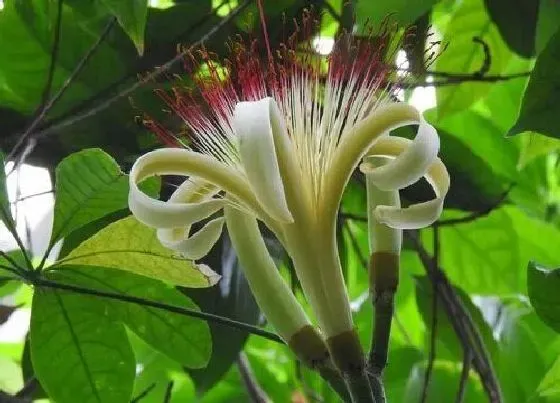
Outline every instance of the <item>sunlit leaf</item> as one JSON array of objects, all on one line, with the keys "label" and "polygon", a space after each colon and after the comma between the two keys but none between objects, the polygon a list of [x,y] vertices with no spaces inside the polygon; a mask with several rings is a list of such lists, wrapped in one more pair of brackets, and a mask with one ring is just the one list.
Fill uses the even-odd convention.
[{"label": "sunlit leaf", "polygon": [[[481,0],[466,0],[461,2],[459,8],[454,12],[443,36],[443,41],[449,44],[446,50],[440,55],[436,61],[434,69],[443,72],[467,74],[475,73],[481,70],[486,62],[491,62],[485,74],[500,74],[511,56],[511,52],[503,41],[496,27],[490,19]],[[487,83],[473,82],[467,82],[456,85],[438,87],[436,91],[438,110],[438,116],[446,116],[467,109],[471,104],[491,90],[492,86]],[[491,55],[491,60],[486,60],[483,45],[473,42],[473,36],[481,39],[488,45]]]},{"label": "sunlit leaf", "polygon": [[[82,226],[128,206],[128,177],[120,169],[114,159],[100,149],[88,149],[73,154],[66,158],[56,167],[56,195],[54,211],[54,221],[51,239],[52,244]],[[157,193],[157,182],[149,181],[144,188],[150,193]]]},{"label": "sunlit leaf", "polygon": [[409,1],[405,0],[387,1],[385,2],[377,1],[360,0],[356,2],[356,14],[358,18],[357,23],[362,25],[367,21],[373,28],[379,28],[380,24],[390,15],[392,19],[403,25],[407,25],[413,23],[416,19],[430,10],[433,5],[440,0],[417,0]]},{"label": "sunlit leaf", "polygon": [[161,280],[176,285],[188,287],[208,287],[214,285],[220,278],[206,266],[198,265],[177,255],[172,251],[162,246],[156,236],[156,231],[137,221],[134,217],[130,216],[109,225],[74,249],[67,257],[60,261],[57,265],[85,265],[98,266],[122,270]]},{"label": "sunlit leaf", "polygon": [[529,260],[537,260],[547,264],[557,264],[556,245],[560,244],[560,231],[555,227],[539,220],[527,217],[523,212],[513,207],[502,207],[489,215],[470,222],[441,228],[441,263],[452,282],[461,286],[466,292],[482,295],[509,295],[513,293],[526,293],[526,266]]},{"label": "sunlit leaf", "polygon": [[540,398],[546,402],[550,402],[550,403],[558,401],[560,398],[560,357],[556,359],[556,360],[539,385],[537,389],[537,392]]}]

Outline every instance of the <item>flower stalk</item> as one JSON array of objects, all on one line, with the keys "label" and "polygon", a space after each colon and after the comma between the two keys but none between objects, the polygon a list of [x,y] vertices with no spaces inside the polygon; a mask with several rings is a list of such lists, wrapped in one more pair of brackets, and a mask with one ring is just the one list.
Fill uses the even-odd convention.
[{"label": "flower stalk", "polygon": [[388,157],[376,156],[367,156],[361,168],[366,171],[366,181],[368,216],[368,228],[370,244],[369,277],[369,286],[375,313],[374,329],[371,349],[369,356],[369,368],[374,376],[380,377],[387,363],[388,351],[392,317],[394,310],[394,299],[399,279],[399,264],[402,239],[402,230],[389,227],[378,220],[375,214],[375,210],[379,205],[390,206],[400,208],[400,199],[398,190],[381,190],[374,182],[371,172],[389,162]]}]

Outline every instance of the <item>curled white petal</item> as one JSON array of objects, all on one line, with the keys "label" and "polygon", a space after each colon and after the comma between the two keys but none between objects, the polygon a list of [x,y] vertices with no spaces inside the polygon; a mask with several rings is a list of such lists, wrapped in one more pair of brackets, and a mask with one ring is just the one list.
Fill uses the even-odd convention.
[{"label": "curled white petal", "polygon": [[419,125],[417,134],[414,139],[404,151],[389,163],[368,171],[368,177],[375,182],[376,186],[384,190],[392,190],[401,189],[414,183],[420,179],[437,156],[439,149],[439,139],[436,129],[425,121],[424,117],[420,117]]},{"label": "curled white petal", "polygon": [[206,255],[218,240],[221,235],[224,219],[221,217],[210,221],[203,226],[200,230],[189,236],[188,232],[191,228],[163,229],[158,229],[157,234],[158,238],[163,245],[170,249],[180,252],[187,258],[191,260],[198,260]]},{"label": "curled white petal", "polygon": [[[406,208],[400,208],[393,206],[388,206],[380,205],[375,208],[375,214],[377,219],[381,222],[393,228],[404,229],[416,229],[428,226],[438,219],[443,208],[444,199],[449,189],[450,183],[449,175],[445,166],[437,156],[427,169],[427,171],[424,175],[434,190],[436,198],[429,201],[412,205]],[[380,139],[374,147],[370,148],[369,155],[380,155],[396,157],[402,153],[411,145],[412,141],[406,139],[394,137]],[[367,164],[363,164],[359,167],[363,172],[369,175],[371,167]]]},{"label": "curled white petal", "polygon": [[179,149],[160,149],[144,155],[135,162],[131,170],[129,178],[130,187],[129,196],[129,207],[131,211],[138,220],[149,226],[157,228],[172,228],[189,225],[208,217],[223,207],[225,203],[222,199],[214,199],[194,202],[170,203],[153,199],[142,192],[138,187],[138,183],[150,176],[170,174],[201,177],[209,183],[218,187],[224,188],[239,196],[240,201],[251,200],[254,196],[243,179],[231,169],[213,158],[187,150]]},{"label": "curled white petal", "polygon": [[281,125],[271,123],[281,121],[281,116],[277,106],[272,98],[268,97],[258,101],[246,102],[238,102],[235,108],[233,124],[239,140],[239,154],[247,176],[257,198],[271,216],[281,221],[288,222],[293,221],[286,199],[275,146],[275,136],[287,136],[287,130]]},{"label": "curled white petal", "polygon": [[[207,254],[220,237],[223,225],[223,218],[219,218],[211,221],[193,235],[188,235],[192,226],[188,225],[174,228],[163,228],[158,229],[157,234],[158,238],[163,245],[168,248],[182,253],[187,258],[194,260],[198,260]],[[215,194],[219,192],[219,189],[203,179],[191,177],[183,182],[173,193],[169,199],[168,203],[201,203],[212,199]]]}]

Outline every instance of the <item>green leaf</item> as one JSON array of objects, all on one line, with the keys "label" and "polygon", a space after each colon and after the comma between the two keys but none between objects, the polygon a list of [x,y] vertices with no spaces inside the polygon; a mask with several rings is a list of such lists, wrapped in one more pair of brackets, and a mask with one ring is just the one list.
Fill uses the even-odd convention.
[{"label": "green leaf", "polygon": [[[54,209],[54,220],[51,241],[53,243],[85,225],[101,218],[111,213],[127,208],[128,204],[128,192],[129,188],[127,175],[123,173],[114,159],[100,149],[88,149],[70,155],[59,164],[56,169],[56,197]],[[150,181],[145,183],[145,189],[149,193],[157,193],[157,182]]]},{"label": "green leaf", "polygon": [[521,151],[518,166],[523,167],[539,156],[546,155],[560,149],[560,142],[556,139],[542,136],[536,133],[528,132],[521,135]]},{"label": "green leaf", "polygon": [[[127,327],[155,349],[161,352],[180,364],[189,368],[201,368],[206,366],[210,358],[212,347],[209,327],[205,321],[195,318],[137,304],[105,299],[106,309],[116,319],[123,322]],[[99,267],[66,265],[57,275],[66,282],[92,289],[132,296],[151,301],[155,301],[190,309],[198,310],[197,306],[188,298],[175,289],[159,281],[118,270]]]},{"label": "green leaf", "polygon": [[101,0],[102,2],[117,19],[123,29],[134,43],[139,54],[142,55],[144,50],[144,34],[148,9],[148,0],[131,0],[127,1],[115,0]]},{"label": "green leaf", "polygon": [[485,5],[489,15],[497,26],[503,39],[513,51],[527,58],[532,57],[535,52],[535,35],[539,2],[532,0],[485,0]]},{"label": "green leaf", "polygon": [[405,25],[413,23],[416,19],[430,10],[433,5],[440,0],[406,0],[380,1],[358,0],[356,3],[356,15],[358,19],[358,23],[363,29],[363,24],[367,21],[373,28],[378,28],[382,22],[389,16],[400,24]]},{"label": "green leaf", "polygon": [[[55,22],[58,10],[57,2],[46,2],[42,0],[12,1],[4,2],[4,7],[0,14],[0,53],[6,62],[0,64],[0,105],[10,106],[18,111],[30,114],[41,102],[51,59],[52,43],[56,26]],[[107,16],[95,14],[80,15],[64,4],[61,25],[61,38],[60,50],[53,78],[53,90],[60,88],[82,58],[97,39],[107,20]],[[91,95],[93,91],[104,88],[126,72],[125,61],[130,57],[124,49],[114,49],[104,42],[97,50],[95,55],[68,89],[58,104],[49,115],[51,117],[70,105]]]},{"label": "green leaf", "polygon": [[54,290],[36,289],[33,302],[30,333],[32,362],[37,377],[51,399],[59,403],[91,402],[104,403],[127,403],[131,396],[135,373],[135,359],[124,326],[111,320],[104,312],[104,305],[92,298],[70,293]]},{"label": "green leaf", "polygon": [[517,293],[526,294],[526,267],[529,260],[539,260],[546,264],[554,264],[558,262],[558,256],[555,251],[556,245],[560,245],[560,231],[553,226],[542,221],[528,217],[519,209],[507,206],[494,211],[489,215],[468,223],[440,228],[441,245],[441,264],[454,284],[459,284],[466,292],[482,295],[509,295]]},{"label": "green leaf", "polygon": [[1,168],[0,177],[0,217],[2,222],[7,226],[14,226],[13,217],[12,219],[10,204],[8,195],[7,191],[5,170],[5,166],[4,155],[0,150],[0,164]]},{"label": "green leaf", "polygon": [[537,401],[542,402],[549,402],[551,403],[560,401],[560,357],[556,359],[556,360],[544,377],[537,389],[537,392],[540,399]]},{"label": "green leaf", "polygon": [[162,246],[156,236],[156,230],[146,226],[131,216],[110,224],[76,248],[65,258],[58,262],[57,265],[83,265],[98,266],[122,270],[186,287],[208,287],[214,285],[220,278],[205,265],[198,265],[177,255],[172,251]]},{"label": "green leaf", "polygon": [[464,144],[468,146],[473,154],[487,163],[496,176],[500,177],[507,180],[513,180],[517,174],[518,150],[516,146],[511,140],[504,137],[504,133],[494,123],[490,118],[485,117],[478,113],[473,111],[469,110],[439,119],[436,122],[437,127],[444,129],[446,133],[458,139]]},{"label": "green leaf", "polygon": [[543,50],[551,37],[560,27],[560,4],[555,0],[539,0],[539,8],[538,21],[536,35],[536,50],[538,55]]},{"label": "green leaf", "polygon": [[[443,360],[435,360],[433,364],[433,370],[430,380],[430,386],[426,401],[428,403],[453,402],[456,398],[458,390],[461,371],[461,363]],[[422,394],[427,364],[424,360],[424,362],[417,364],[412,368],[411,375],[406,386],[404,402],[410,402],[417,401]],[[479,380],[472,370],[467,381],[463,402],[468,403],[479,403],[487,400]]]},{"label": "green leaf", "polygon": [[560,290],[560,269],[549,270],[541,266],[534,262],[529,262],[528,266],[527,281],[528,291],[531,303],[539,317],[549,326],[560,333],[560,295],[557,290]]},{"label": "green leaf", "polygon": [[[445,51],[437,58],[434,70],[451,73],[469,74],[480,71],[486,61],[485,54],[482,44],[472,42],[474,36],[483,40],[489,47],[491,55],[491,62],[487,74],[500,74],[506,65],[511,53],[502,39],[496,27],[489,18],[481,0],[466,0],[461,2],[459,7],[452,16],[446,27],[443,37],[443,42],[449,44]],[[492,86],[487,83],[473,82],[468,82],[450,86],[441,86],[436,89],[437,109],[438,116],[446,116],[469,108],[473,103],[491,90]]]},{"label": "green leaf", "polygon": [[535,397],[535,392],[541,381],[560,353],[560,345],[557,333],[545,325],[531,309],[525,299],[526,298],[506,298],[496,312],[495,321],[499,330],[500,348],[500,357],[498,369],[501,383],[504,387],[504,401],[532,401],[530,397]]},{"label": "green leaf", "polygon": [[508,135],[515,135],[524,131],[534,131],[550,137],[560,138],[560,121],[557,119],[560,112],[560,107],[557,101],[560,96],[560,28],[552,37],[537,59],[535,66],[531,74],[527,88],[522,102],[521,111],[518,119],[514,126],[510,129]]}]

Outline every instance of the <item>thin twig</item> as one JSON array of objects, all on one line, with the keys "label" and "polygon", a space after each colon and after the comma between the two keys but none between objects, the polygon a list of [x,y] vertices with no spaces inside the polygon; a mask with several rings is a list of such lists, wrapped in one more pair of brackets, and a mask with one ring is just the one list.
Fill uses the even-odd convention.
[{"label": "thin twig", "polygon": [[57,5],[57,13],[55,25],[55,29],[50,61],[49,69],[42,97],[42,106],[40,106],[40,109],[44,109],[51,92],[54,75],[60,47],[60,40],[61,28],[62,16],[63,0],[58,0]]},{"label": "thin twig", "polygon": [[170,381],[167,386],[166,389],[163,401],[163,403],[169,403],[171,400],[172,392],[174,384],[174,381]]},{"label": "thin twig", "polygon": [[[0,206],[0,213],[6,226],[9,231],[16,242],[22,253],[28,269],[32,270],[33,266],[31,260],[23,243],[18,233],[13,220],[10,213],[6,212],[3,206]],[[15,263],[13,260],[7,259],[13,264]],[[20,268],[19,265],[15,264],[15,267]]]},{"label": "thin twig", "polygon": [[438,297],[441,298],[442,306],[445,310],[448,318],[465,351],[470,350],[472,354],[473,367],[479,375],[491,403],[499,403],[503,402],[500,386],[487,350],[480,334],[470,314],[457,295],[442,269],[434,265],[434,261],[423,246],[415,232],[408,231],[404,233],[412,243],[428,275],[432,281],[436,281]]},{"label": "thin twig", "polygon": [[132,399],[131,399],[130,403],[137,403],[141,401],[144,398],[156,387],[156,383],[153,383],[150,385],[136,396]]},{"label": "thin twig", "polygon": [[51,190],[41,192],[28,195],[21,197],[9,203],[12,204],[16,204],[32,198],[53,193],[54,192],[51,188]]},{"label": "thin twig", "polygon": [[431,225],[434,227],[452,226],[454,225],[472,222],[479,218],[485,217],[498,208],[507,200],[507,197],[514,185],[510,185],[506,191],[502,193],[496,201],[492,204],[486,208],[480,211],[474,212],[466,216],[458,218],[442,220],[437,221]]},{"label": "thin twig", "polygon": [[[153,64],[150,59],[141,59],[136,65],[135,67],[130,69],[120,77],[90,97],[86,99],[49,121],[50,126],[55,125],[71,116],[73,116],[87,109],[101,99],[112,94],[113,91],[129,79],[136,76],[146,69],[146,66],[152,66]],[[229,3],[230,0],[224,0],[223,2],[214,8],[192,24],[188,26],[186,31],[178,34],[171,39],[168,43],[181,43],[183,35],[191,33],[206,23],[212,16],[216,16],[218,11],[224,6]],[[231,5],[229,9],[231,12]]]},{"label": "thin twig", "polygon": [[459,386],[458,393],[457,392],[455,403],[462,403],[464,398],[469,376],[472,359],[472,354],[470,350],[465,350],[463,360],[462,369]]},{"label": "thin twig", "polygon": [[[428,362],[425,373],[420,403],[426,402],[428,394],[429,385],[431,377],[433,371],[433,367],[436,357],[437,326],[438,324],[438,302],[437,281],[437,277],[432,279],[432,310],[431,308],[432,319],[430,329],[430,347],[429,351]],[[434,252],[433,263],[436,268],[438,266],[439,254],[439,232],[438,228],[433,228],[433,244]]]},{"label": "thin twig", "polygon": [[55,282],[44,278],[30,278],[31,284],[37,287],[43,287],[64,290],[80,294],[89,295],[117,300],[135,304],[143,306],[147,306],[183,315],[197,318],[209,321],[220,325],[224,325],[251,333],[281,344],[284,344],[283,340],[276,334],[255,326],[246,323],[240,322],[221,316],[177,306],[170,305],[133,296],[117,293],[91,289],[73,285]]},{"label": "thin twig", "polygon": [[120,99],[128,96],[146,83],[155,79],[170,69],[177,63],[183,60],[184,56],[197,47],[201,45],[217,33],[247,7],[253,0],[245,0],[217,24],[212,27],[208,32],[190,46],[177,54],[176,56],[153,71],[142,80],[137,81],[119,92],[114,96],[88,110],[70,117],[69,118],[42,130],[35,132],[34,136],[37,138],[43,138],[52,134],[62,129],[66,128],[107,109]]},{"label": "thin twig", "polygon": [[[53,43],[51,50],[51,55],[49,68],[45,85],[43,91],[41,104],[39,105],[34,114],[34,118],[22,135],[21,135],[13,148],[6,158],[7,161],[12,158],[16,152],[28,138],[43,118],[45,112],[52,87],[60,45],[60,40],[61,28],[63,0],[58,0],[57,5],[57,13],[55,25],[55,29]],[[27,154],[24,149],[23,155]],[[14,164],[14,168],[19,164]]]},{"label": "thin twig", "polygon": [[[116,22],[116,17],[112,17],[103,30],[98,38],[82,58],[57,92],[49,99],[45,99],[37,115],[25,131],[19,138],[17,142],[8,155],[6,159],[8,160],[14,157],[17,151],[26,140],[32,135],[34,130],[43,120],[48,112],[53,108],[81,72],[101,44],[105,39]],[[12,170],[18,168],[16,167],[24,162],[24,157],[18,159],[18,163],[13,166]]]},{"label": "thin twig", "polygon": [[238,357],[237,362],[238,369],[244,384],[251,403],[266,403],[270,401],[270,400],[266,393],[259,384],[252,370],[249,362],[245,354],[246,353],[241,352]]}]

